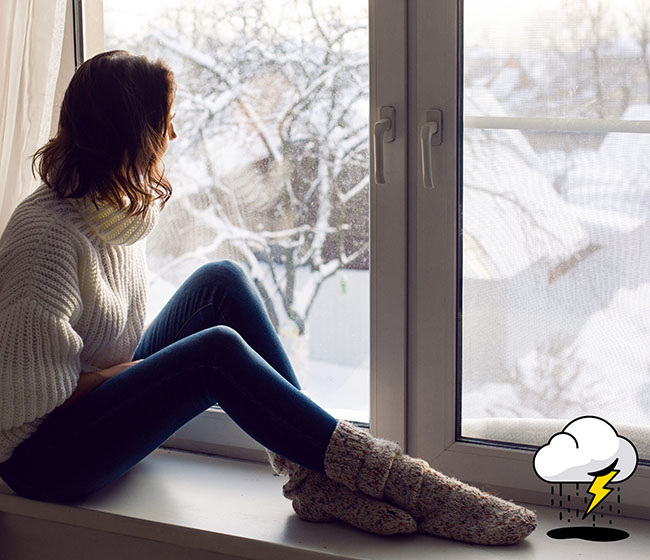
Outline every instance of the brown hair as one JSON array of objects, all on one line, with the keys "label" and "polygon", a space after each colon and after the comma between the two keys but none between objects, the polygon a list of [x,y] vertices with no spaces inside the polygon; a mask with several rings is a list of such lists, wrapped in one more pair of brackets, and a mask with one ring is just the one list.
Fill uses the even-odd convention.
[{"label": "brown hair", "polygon": [[79,198],[88,195],[93,202],[106,201],[133,214],[142,214],[154,200],[161,199],[163,206],[171,196],[171,185],[164,175],[163,155],[166,148],[171,109],[176,88],[172,72],[161,60],[153,62],[142,56],[134,56],[125,51],[110,51],[99,54],[84,62],[76,71],[65,93],[61,108],[57,135],[35,153],[32,168],[37,170],[42,180],[62,197]]}]

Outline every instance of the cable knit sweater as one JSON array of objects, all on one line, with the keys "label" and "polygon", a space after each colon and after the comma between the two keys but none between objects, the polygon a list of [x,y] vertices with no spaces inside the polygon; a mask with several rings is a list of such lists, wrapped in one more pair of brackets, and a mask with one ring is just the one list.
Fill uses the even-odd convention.
[{"label": "cable knit sweater", "polygon": [[80,372],[93,371],[131,360],[142,333],[146,311],[147,285],[144,242],[138,242],[149,234],[157,221],[158,209],[154,204],[144,216],[131,216],[108,205],[98,208],[84,199],[63,199],[43,184],[17,206],[0,240],[0,463],[9,459],[15,448],[35,431],[49,413],[69,398],[76,386]]}]

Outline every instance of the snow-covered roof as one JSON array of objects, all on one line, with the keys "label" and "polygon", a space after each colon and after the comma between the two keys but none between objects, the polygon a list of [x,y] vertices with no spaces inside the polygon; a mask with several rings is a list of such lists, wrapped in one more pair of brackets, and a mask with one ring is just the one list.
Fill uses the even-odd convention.
[{"label": "snow-covered roof", "polygon": [[515,90],[520,87],[524,80],[523,69],[519,66],[505,65],[490,82],[489,86],[492,92],[498,97],[503,98],[507,98],[512,95]]},{"label": "snow-covered roof", "polygon": [[608,306],[593,314],[584,325],[576,338],[577,358],[583,361],[591,379],[597,379],[601,393],[605,390],[611,411],[604,409],[603,413],[615,413],[620,422],[647,424],[649,418],[648,405],[650,401],[650,383],[648,377],[650,366],[650,346],[648,342],[648,332],[650,328],[650,284],[642,284],[634,288],[620,288],[615,294]]},{"label": "snow-covered roof", "polygon": [[[573,167],[566,176],[566,200],[573,205],[583,208],[580,220],[586,225],[599,226],[605,236],[618,232],[624,232],[639,226],[650,217],[650,134],[609,133],[596,152],[587,153],[581,152],[573,161]],[[631,105],[621,117],[625,120],[650,120],[650,105]],[[597,243],[605,240],[594,239]]]},{"label": "snow-covered roof", "polygon": [[[498,279],[511,277],[540,260],[547,260],[551,266],[567,259],[588,244],[587,235],[574,215],[543,173],[541,161],[519,130],[500,130],[466,129],[463,154],[464,174],[463,220],[464,232],[464,275],[471,278]],[[503,115],[503,110],[496,98],[486,88],[466,89],[465,112],[469,115]]]}]

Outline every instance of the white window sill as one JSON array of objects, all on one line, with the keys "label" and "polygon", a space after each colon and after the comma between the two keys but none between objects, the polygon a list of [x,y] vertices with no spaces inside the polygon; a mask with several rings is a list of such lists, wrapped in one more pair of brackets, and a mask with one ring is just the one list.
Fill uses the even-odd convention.
[{"label": "white window sill", "polygon": [[[380,560],[437,558],[470,560],[480,558],[573,559],[610,560],[613,554],[626,559],[646,558],[650,545],[650,522],[624,517],[615,518],[613,526],[628,531],[630,538],[614,543],[598,543],[575,540],[557,541],[546,536],[547,530],[560,526],[556,509],[537,507],[539,527],[533,535],[518,545],[510,547],[478,547],[422,535],[399,537],[377,537],[338,523],[314,524],[301,521],[281,494],[282,478],[272,476],[267,464],[160,449],[142,462],[119,481],[82,503],[74,506],[36,502],[15,496],[0,481],[0,556],[16,560],[31,559],[88,558],[157,559],[181,557],[185,560],[213,558],[280,559],[352,558]],[[82,545],[86,546],[87,553],[79,552]]]}]

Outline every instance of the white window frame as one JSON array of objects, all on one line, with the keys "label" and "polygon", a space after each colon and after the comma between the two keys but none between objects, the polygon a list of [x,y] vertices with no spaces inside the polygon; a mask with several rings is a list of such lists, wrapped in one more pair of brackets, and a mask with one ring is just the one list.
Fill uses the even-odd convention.
[{"label": "white window frame", "polygon": [[[550,486],[536,477],[532,465],[534,450],[533,446],[510,446],[480,442],[460,441],[456,412],[460,387],[456,379],[458,368],[457,309],[460,245],[457,234],[458,211],[461,191],[459,133],[462,118],[462,0],[414,0],[408,2],[409,53],[414,53],[409,63],[409,127],[411,131],[409,141],[409,237],[408,442],[408,453],[424,457],[441,470],[483,487],[494,489],[502,496],[535,504],[550,505]],[[609,125],[611,131],[648,132],[648,123],[624,122],[608,123],[587,121],[558,123],[536,119],[521,119],[464,117],[466,127],[487,126],[498,128],[556,127],[560,124],[565,127],[590,129]],[[418,133],[428,109],[441,109],[443,114],[443,144],[433,149],[434,189],[424,189]],[[650,519],[650,467],[641,463],[633,477],[621,485],[622,515]],[[563,427],[563,422],[549,436]]]},{"label": "white window frame", "polygon": [[[434,467],[511,499],[549,506],[549,486],[537,478],[531,465],[535,447],[460,441],[456,414],[459,386],[457,379],[457,316],[459,240],[457,234],[460,171],[459,130],[462,117],[460,65],[462,58],[462,0],[369,0],[370,48],[370,135],[380,107],[391,106],[396,110],[396,139],[384,145],[386,184],[377,185],[371,172],[371,360],[371,399],[370,428],[373,434],[400,442],[410,454],[428,459]],[[261,448],[243,434],[222,411],[210,409],[190,422],[167,443],[173,447],[261,460]],[[419,132],[428,109],[441,109],[443,117],[443,143],[432,152],[435,188],[424,189]],[[650,519],[650,467],[642,463],[632,478],[622,484],[622,514]],[[84,0],[85,54],[89,56],[103,50],[103,0]],[[558,126],[529,119],[527,123],[468,116],[464,124],[468,127],[495,127]],[[562,126],[614,126],[600,122],[566,124]],[[621,124],[615,126],[637,127],[647,133],[648,123]]]}]

